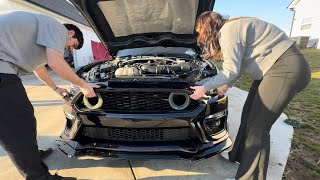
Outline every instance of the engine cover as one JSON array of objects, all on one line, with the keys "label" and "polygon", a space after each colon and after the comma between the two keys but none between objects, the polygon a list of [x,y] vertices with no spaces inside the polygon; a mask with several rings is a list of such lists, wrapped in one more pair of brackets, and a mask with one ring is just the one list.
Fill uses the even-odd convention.
[{"label": "engine cover", "polygon": [[131,77],[132,76],[136,76],[140,75],[139,70],[135,67],[120,67],[122,68],[118,68],[115,72],[115,77],[123,77],[127,76]]}]

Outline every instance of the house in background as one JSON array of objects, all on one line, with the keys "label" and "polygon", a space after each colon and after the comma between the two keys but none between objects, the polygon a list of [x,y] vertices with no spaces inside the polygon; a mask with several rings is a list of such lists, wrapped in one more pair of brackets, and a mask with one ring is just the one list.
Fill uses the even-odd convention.
[{"label": "house in background", "polygon": [[79,50],[74,50],[71,52],[73,57],[74,65],[76,69],[81,67],[89,63],[93,62],[93,58],[92,41],[96,42],[100,42],[100,40],[89,24],[81,14],[76,7],[75,8],[72,4],[65,0],[0,0],[0,12],[7,11],[27,11],[36,13],[43,14],[50,16],[62,23],[69,23],[74,24],[80,28],[83,33],[84,37],[84,42],[83,47]]},{"label": "house in background", "polygon": [[289,36],[296,41],[298,45],[301,49],[306,48],[315,48],[320,49],[320,41],[319,43],[320,35],[320,13],[319,9],[320,5],[320,0],[292,0],[288,7],[292,12],[293,10],[293,16],[291,28]]}]

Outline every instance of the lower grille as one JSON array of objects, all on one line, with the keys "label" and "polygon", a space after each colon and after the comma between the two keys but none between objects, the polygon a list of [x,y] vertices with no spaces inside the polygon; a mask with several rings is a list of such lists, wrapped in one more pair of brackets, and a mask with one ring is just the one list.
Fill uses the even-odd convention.
[{"label": "lower grille", "polygon": [[181,128],[167,129],[163,128],[159,129],[148,129],[126,128],[109,128],[87,127],[83,127],[81,131],[81,134],[87,137],[101,140],[116,141],[154,141],[178,141],[194,139],[196,137],[195,136],[190,128]]}]

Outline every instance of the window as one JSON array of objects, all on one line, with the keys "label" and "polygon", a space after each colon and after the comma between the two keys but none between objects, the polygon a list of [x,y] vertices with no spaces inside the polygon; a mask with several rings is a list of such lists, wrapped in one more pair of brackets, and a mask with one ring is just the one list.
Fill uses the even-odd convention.
[{"label": "window", "polygon": [[311,26],[314,18],[312,17],[308,18],[304,18],[302,21],[301,30],[307,30],[311,29]]},{"label": "window", "polygon": [[305,24],[301,26],[301,30],[306,30],[311,29],[311,25],[313,24]]}]

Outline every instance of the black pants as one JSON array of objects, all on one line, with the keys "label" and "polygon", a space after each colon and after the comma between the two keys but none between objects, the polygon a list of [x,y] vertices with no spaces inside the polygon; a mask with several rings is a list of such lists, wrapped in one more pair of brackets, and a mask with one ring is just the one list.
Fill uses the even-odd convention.
[{"label": "black pants", "polygon": [[47,167],[40,159],[36,137],[36,120],[34,116],[33,108],[28,98],[20,78],[16,75],[10,74],[0,74],[0,144],[8,154],[10,158],[23,177],[28,180],[40,180],[47,179],[50,175]]},{"label": "black pants", "polygon": [[265,75],[262,80],[254,81],[250,90],[243,109],[240,126],[238,132],[232,151],[229,153],[230,161],[238,161],[240,164],[235,179],[248,180],[265,180],[268,166],[270,149],[270,131],[272,126],[295,95],[306,87],[310,80],[311,74],[308,64],[303,56],[296,47],[294,44],[281,56]]}]

